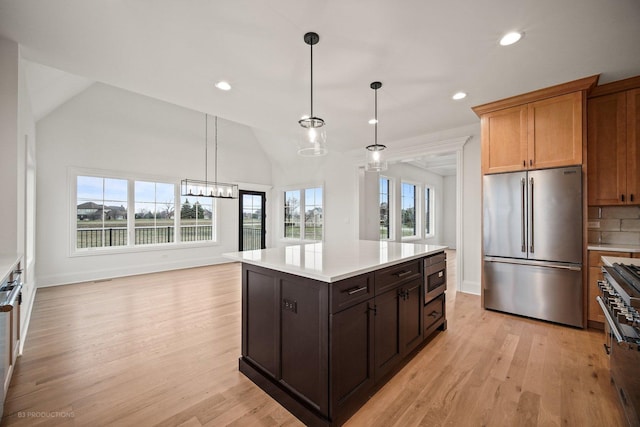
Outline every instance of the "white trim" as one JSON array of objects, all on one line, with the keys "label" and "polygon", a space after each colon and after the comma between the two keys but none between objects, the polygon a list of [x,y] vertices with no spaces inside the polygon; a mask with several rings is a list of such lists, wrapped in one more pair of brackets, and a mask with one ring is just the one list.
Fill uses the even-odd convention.
[{"label": "white trim", "polygon": [[480,282],[464,280],[461,284],[459,291],[465,293],[477,295],[481,295],[481,287]]}]

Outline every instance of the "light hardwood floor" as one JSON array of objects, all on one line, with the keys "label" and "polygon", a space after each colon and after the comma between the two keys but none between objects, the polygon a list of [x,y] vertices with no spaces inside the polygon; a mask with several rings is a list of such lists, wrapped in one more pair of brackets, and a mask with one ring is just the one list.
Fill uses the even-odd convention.
[{"label": "light hardwood floor", "polygon": [[[240,264],[214,266],[42,289],[37,292],[29,334],[6,398],[2,425],[151,426],[250,426],[301,425],[299,421],[237,371],[240,349]],[[447,294],[448,330],[437,334],[429,344],[351,418],[346,426],[624,426],[620,405],[610,384],[601,333],[570,328],[483,310],[478,296],[456,293],[450,288]],[[455,252],[449,252],[449,284],[454,283]]]}]

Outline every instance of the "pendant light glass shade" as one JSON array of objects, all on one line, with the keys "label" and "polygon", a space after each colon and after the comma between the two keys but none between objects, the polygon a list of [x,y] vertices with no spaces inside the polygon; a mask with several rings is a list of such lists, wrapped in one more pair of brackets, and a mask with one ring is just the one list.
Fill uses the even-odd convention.
[{"label": "pendant light glass shade", "polygon": [[374,109],[375,113],[374,120],[374,124],[375,128],[374,133],[374,144],[366,146],[366,159],[365,170],[367,171],[378,172],[383,171],[388,169],[388,162],[383,157],[383,152],[386,148],[386,145],[378,144],[377,139],[377,128],[378,124],[377,111],[377,90],[382,86],[382,82],[373,82],[369,85],[375,92],[375,105]]},{"label": "pendant light glass shade", "polygon": [[309,32],[304,35],[304,42],[310,46],[311,58],[310,99],[311,103],[310,108],[310,115],[298,121],[302,129],[298,141],[298,154],[302,156],[322,156],[328,153],[326,145],[326,132],[324,127],[325,123],[323,119],[314,116],[313,111],[313,45],[317,44],[319,40],[319,35],[313,32]]},{"label": "pendant light glass shade", "polygon": [[298,122],[302,128],[300,137],[299,138],[298,153],[302,156],[321,156],[327,154],[328,151],[326,145],[326,134],[324,126],[324,120],[316,117],[312,117],[303,119]]},{"label": "pendant light glass shade", "polygon": [[217,132],[218,128],[216,115],[215,120],[215,181],[208,181],[208,115],[205,113],[205,180],[187,179],[181,180],[181,195],[184,196],[210,197],[215,198],[227,198],[234,199],[238,198],[238,185],[234,184],[217,182]]}]

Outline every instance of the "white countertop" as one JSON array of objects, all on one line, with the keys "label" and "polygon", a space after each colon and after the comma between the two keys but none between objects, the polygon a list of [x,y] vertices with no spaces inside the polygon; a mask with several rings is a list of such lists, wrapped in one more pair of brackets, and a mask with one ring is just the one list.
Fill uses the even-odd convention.
[{"label": "white countertop", "polygon": [[20,260],[22,256],[21,254],[8,254],[0,254],[0,273],[2,280],[6,279],[9,274],[13,271],[17,264]]},{"label": "white countertop", "polygon": [[602,259],[604,265],[609,266],[611,267],[614,263],[623,264],[640,265],[640,259],[638,258],[615,257],[609,257],[603,256]]},{"label": "white countertop", "polygon": [[587,249],[589,250],[608,251],[623,252],[636,253],[640,253],[640,246],[635,245],[619,244],[605,244],[589,243]]},{"label": "white countertop", "polygon": [[222,254],[226,258],[271,269],[325,282],[333,282],[389,266],[435,253],[442,252],[447,246],[379,241],[356,240],[343,242],[300,244],[277,248],[229,253]]}]

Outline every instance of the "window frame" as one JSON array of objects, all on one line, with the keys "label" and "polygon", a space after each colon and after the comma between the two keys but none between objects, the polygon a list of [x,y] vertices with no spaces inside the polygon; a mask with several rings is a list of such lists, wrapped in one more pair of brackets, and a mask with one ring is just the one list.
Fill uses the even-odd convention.
[{"label": "window frame", "polygon": [[[326,214],[326,197],[324,184],[310,184],[308,185],[291,186],[280,188],[280,194],[283,201],[279,204],[281,209],[280,220],[280,225],[283,227],[280,233],[280,241],[287,243],[311,243],[324,242],[326,231],[325,212]],[[306,209],[306,190],[315,189],[318,188],[322,191],[321,204],[322,202],[322,234],[319,240],[306,239],[306,223],[305,219]],[[285,236],[286,227],[285,226],[285,214],[286,192],[299,191],[300,195],[299,207],[300,211],[300,237],[289,237]]]},{"label": "window frame", "polygon": [[[400,235],[401,241],[421,240],[422,230],[422,225],[421,216],[422,218],[421,199],[422,187],[419,183],[408,180],[400,180],[400,209],[399,213],[400,219],[399,223],[400,227]],[[403,193],[403,185],[406,184],[414,186],[414,210],[415,232],[413,235],[403,236],[402,229],[403,222],[402,213],[403,209],[402,205]]]},{"label": "window frame", "polygon": [[[180,223],[178,212],[174,213],[174,241],[166,243],[142,244],[135,245],[135,181],[142,181],[169,184],[174,184],[174,207],[178,210],[181,206],[180,182],[181,178],[117,171],[89,168],[69,167],[67,173],[68,203],[68,253],[70,257],[76,257],[124,253],[132,253],[163,250],[170,250],[190,248],[219,246],[220,219],[218,201],[213,199],[212,240],[189,241],[181,242]],[[127,198],[127,226],[128,240],[127,245],[86,248],[77,248],[77,182],[78,176],[84,176],[126,180],[128,185]]]},{"label": "window frame", "polygon": [[378,208],[378,218],[380,214],[380,198],[382,193],[381,188],[381,182],[383,179],[387,181],[387,204],[388,202],[387,210],[388,232],[388,237],[384,238],[380,237],[380,241],[390,241],[394,240],[395,234],[395,226],[394,228],[395,220],[395,205],[394,201],[395,187],[395,181],[393,178],[383,175],[379,175]]},{"label": "window frame", "polygon": [[[422,216],[425,220],[422,228],[425,238],[430,238],[435,236],[435,187],[429,184],[425,184],[422,191],[423,197],[423,212]],[[430,226],[429,230],[426,229],[427,224],[426,217],[427,212],[429,216],[428,222]],[[427,189],[429,192],[429,197],[426,196]]]}]

